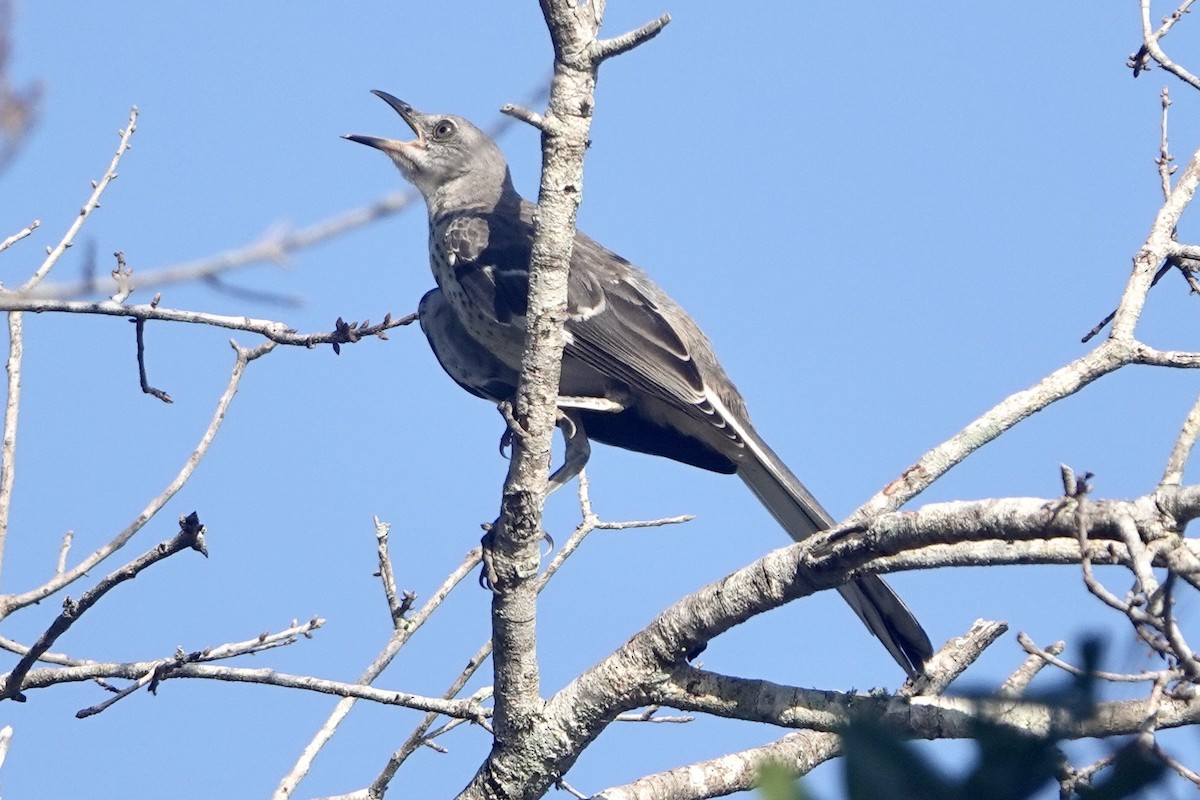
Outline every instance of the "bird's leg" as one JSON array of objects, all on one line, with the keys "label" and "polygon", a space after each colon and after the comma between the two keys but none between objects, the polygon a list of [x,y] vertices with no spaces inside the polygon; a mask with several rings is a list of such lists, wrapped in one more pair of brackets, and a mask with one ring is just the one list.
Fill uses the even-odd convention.
[{"label": "bird's leg", "polygon": [[[547,494],[556,490],[576,476],[585,467],[590,455],[590,446],[578,415],[572,414],[567,410],[589,410],[608,413],[619,413],[627,407],[619,401],[604,397],[560,396],[557,401],[557,424],[562,431],[567,450],[564,464],[552,474]],[[507,425],[500,439],[499,448],[501,455],[507,459],[514,438],[522,429],[515,418],[513,401],[505,400],[496,405]]]},{"label": "bird's leg", "polygon": [[[562,404],[557,413],[557,425],[562,433],[565,445],[564,462],[548,478],[546,497],[568,483],[582,471],[590,457],[590,444],[581,420],[572,409],[580,406]],[[493,589],[496,577],[492,556],[492,545],[495,523],[485,526],[485,533],[481,540],[483,565],[479,578],[480,585],[486,589]],[[519,428],[512,410],[512,403],[504,400],[498,407],[507,424],[500,445],[502,455],[510,445]],[[543,531],[543,537],[551,551],[554,546],[553,538]],[[565,398],[569,400],[590,400],[590,398]],[[611,403],[600,398],[599,403]]]},{"label": "bird's leg", "polygon": [[514,411],[514,402],[510,400],[503,400],[497,404],[497,408],[505,422],[505,428],[500,439],[499,448],[500,454],[505,458],[509,457],[507,452],[511,447],[519,427]]},{"label": "bird's leg", "polygon": [[495,591],[497,580],[493,556],[494,531],[499,519],[494,523],[484,523],[482,526],[485,531],[480,541],[481,549],[481,560],[482,564],[478,580],[481,587],[489,591]]},{"label": "bird's leg", "polygon": [[565,446],[564,461],[561,466],[550,475],[546,492],[548,496],[576,477],[586,465],[590,457],[590,444],[580,418],[570,410],[560,407],[558,414],[558,426],[563,436]]}]

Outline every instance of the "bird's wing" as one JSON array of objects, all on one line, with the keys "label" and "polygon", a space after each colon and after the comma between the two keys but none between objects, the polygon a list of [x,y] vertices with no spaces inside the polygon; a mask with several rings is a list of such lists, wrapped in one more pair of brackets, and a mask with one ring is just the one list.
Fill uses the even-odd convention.
[{"label": "bird's wing", "polygon": [[523,336],[528,293],[528,269],[532,238],[521,235],[521,230],[502,228],[496,217],[460,213],[443,227],[440,240],[434,245],[444,247],[447,262],[453,271],[455,280],[466,293],[473,307],[491,311],[496,323],[514,328],[514,335]]},{"label": "bird's wing", "polygon": [[[744,403],[713,355],[710,343],[693,320],[636,266],[582,234],[576,234],[568,285],[567,357],[581,361],[605,377],[687,413],[690,418],[721,431],[739,447],[742,443],[735,429],[729,427],[720,407],[745,417]],[[528,287],[528,269],[532,239],[532,205],[523,202],[519,216],[461,214],[447,224],[441,239],[456,279],[476,308],[490,310],[497,324],[512,326],[512,336],[523,336]],[[715,406],[709,399],[713,392],[722,400]],[[569,386],[562,387],[565,394],[572,394]]]},{"label": "bird's wing", "polygon": [[436,358],[443,369],[459,386],[478,397],[497,403],[511,398],[516,392],[517,373],[472,339],[454,313],[441,290],[436,288],[423,295],[418,307],[419,323]]}]

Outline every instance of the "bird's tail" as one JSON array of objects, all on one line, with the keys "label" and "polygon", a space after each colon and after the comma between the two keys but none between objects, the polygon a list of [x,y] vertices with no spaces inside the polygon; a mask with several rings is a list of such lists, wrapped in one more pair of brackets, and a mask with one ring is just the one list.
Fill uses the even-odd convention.
[{"label": "bird's tail", "polygon": [[[818,531],[832,527],[836,522],[773,451],[752,430],[742,431],[750,453],[747,458],[738,464],[738,474],[763,504],[794,540],[800,541]],[[881,577],[872,575],[839,587],[839,591],[871,632],[875,635],[911,678],[921,674],[924,664],[932,655],[932,645],[921,625],[899,597]]]}]

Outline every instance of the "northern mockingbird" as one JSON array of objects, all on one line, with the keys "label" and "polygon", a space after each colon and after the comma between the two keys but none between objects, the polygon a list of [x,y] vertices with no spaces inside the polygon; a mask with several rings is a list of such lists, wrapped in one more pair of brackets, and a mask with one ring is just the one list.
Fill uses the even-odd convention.
[{"label": "northern mockingbird", "polygon": [[[709,341],[692,318],[638,267],[577,232],[569,272],[568,318],[560,384],[562,426],[568,438],[568,463],[554,476],[559,485],[578,471],[580,440],[588,438],[631,450],[663,456],[707,470],[737,474],[789,534],[798,541],[836,522],[754,430],[743,400],[717,360]],[[428,207],[430,264],[439,289],[422,298],[421,324],[441,365],[464,389],[494,402],[512,399],[523,350],[534,206],[515,192],[504,155],[488,136],[461,117],[422,113],[383,91],[374,91],[396,111],[417,136],[412,142],[349,134],[346,138],[382,150],[424,197]],[[844,598],[910,676],[918,675],[933,651],[928,637],[906,606],[881,578],[872,575],[839,588]]]}]

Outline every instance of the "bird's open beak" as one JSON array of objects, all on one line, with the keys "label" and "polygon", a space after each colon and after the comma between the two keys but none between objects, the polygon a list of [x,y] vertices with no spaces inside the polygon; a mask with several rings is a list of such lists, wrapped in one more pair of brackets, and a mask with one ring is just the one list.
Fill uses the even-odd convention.
[{"label": "bird's open beak", "polygon": [[416,119],[419,113],[403,101],[386,92],[372,89],[372,93],[387,102],[400,116],[417,137],[414,141],[405,141],[353,134],[344,135],[343,138],[379,149],[385,152],[401,152],[405,148],[413,147],[424,148],[425,144],[425,138],[418,126]]}]

